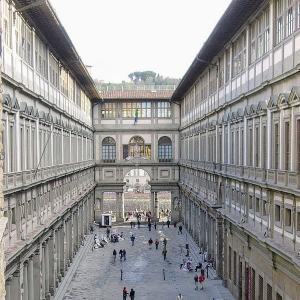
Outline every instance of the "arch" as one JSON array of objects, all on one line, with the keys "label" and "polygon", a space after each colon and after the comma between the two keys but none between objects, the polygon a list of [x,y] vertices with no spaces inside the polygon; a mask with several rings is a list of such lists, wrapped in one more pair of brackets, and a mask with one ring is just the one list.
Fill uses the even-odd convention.
[{"label": "arch", "polygon": [[158,141],[158,158],[160,162],[168,162],[172,161],[173,156],[172,149],[172,142],[170,138],[166,136],[162,136]]},{"label": "arch", "polygon": [[146,156],[145,149],[145,142],[143,138],[139,136],[133,136],[129,141],[128,148],[129,146],[129,156],[132,157],[136,158],[137,157],[142,157]]},{"label": "arch", "polygon": [[116,143],[113,137],[105,137],[102,141],[102,160],[105,162],[115,162],[116,158]]}]

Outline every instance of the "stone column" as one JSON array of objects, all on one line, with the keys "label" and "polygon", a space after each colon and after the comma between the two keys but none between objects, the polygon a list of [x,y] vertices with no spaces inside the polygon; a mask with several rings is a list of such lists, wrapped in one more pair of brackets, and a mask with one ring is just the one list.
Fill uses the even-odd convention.
[{"label": "stone column", "polygon": [[10,296],[12,300],[16,300],[21,299],[21,295],[20,290],[21,292],[20,279],[20,270],[16,270],[13,274],[12,279],[10,292]]},{"label": "stone column", "polygon": [[74,228],[72,228],[73,224],[73,219],[72,221],[73,216],[71,215],[67,223],[68,225],[68,251],[69,249],[68,258],[69,258],[68,263],[69,267],[73,259],[73,250],[74,236],[72,236],[72,230],[74,235]]},{"label": "stone column", "polygon": [[12,276],[10,277],[7,279],[6,278],[5,285],[5,292],[6,290],[5,300],[12,300],[11,293],[12,280]]},{"label": "stone column", "polygon": [[223,276],[223,220],[221,216],[220,215],[217,219],[217,249],[216,262],[216,266],[217,274],[221,279]]},{"label": "stone column", "polygon": [[123,193],[119,192],[117,192],[116,195],[117,196],[116,203],[116,221],[119,222],[124,222],[124,200],[122,196]]},{"label": "stone column", "polygon": [[177,191],[171,191],[171,219],[172,223],[179,222],[180,216],[180,209],[181,209],[179,204],[180,202],[179,196],[179,192]]},{"label": "stone column", "polygon": [[29,300],[28,289],[29,285],[28,284],[28,263],[26,260],[23,265],[23,289],[24,291],[23,296],[23,300]]},{"label": "stone column", "polygon": [[40,251],[38,248],[34,253],[34,255],[32,259],[33,263],[33,285],[34,287],[33,292],[34,296],[34,300],[40,300],[41,294],[41,285],[42,287],[41,280],[41,264]]},{"label": "stone column", "polygon": [[54,238],[52,234],[48,242],[48,247],[49,265],[49,290],[50,296],[48,293],[48,299],[49,299],[54,295],[55,287],[55,278],[56,278],[55,274],[54,257]]},{"label": "stone column", "polygon": [[46,254],[46,245],[45,241],[42,245],[42,252],[41,259],[42,257],[41,263],[42,261],[41,266],[42,288],[41,293],[42,291],[42,299],[45,299],[46,297],[46,258],[45,260]]},{"label": "stone column", "polygon": [[95,212],[95,221],[97,222],[101,222],[101,214],[104,213],[104,201],[103,199],[104,193],[105,192],[96,190],[96,196],[95,194],[96,199]]},{"label": "stone column", "polygon": [[223,249],[224,253],[223,258],[224,258],[223,265],[223,283],[225,287],[227,287],[228,269],[228,261],[227,244],[227,227],[226,220],[224,220],[223,225],[223,232],[224,230],[223,239]]},{"label": "stone column", "polygon": [[158,193],[156,192],[154,192],[154,218],[157,222],[159,219],[159,206]]},{"label": "stone column", "polygon": [[151,191],[150,207],[151,215],[154,216],[155,206],[155,198],[154,193],[155,192]]},{"label": "stone column", "polygon": [[61,280],[61,279],[65,274],[65,238],[66,226],[62,225],[59,231],[58,240],[59,238],[59,251],[60,255],[59,260],[59,271],[58,278],[60,282]]},{"label": "stone column", "polygon": [[34,299],[34,277],[33,260],[33,256],[31,256],[29,257],[28,266],[28,298],[29,300]]}]

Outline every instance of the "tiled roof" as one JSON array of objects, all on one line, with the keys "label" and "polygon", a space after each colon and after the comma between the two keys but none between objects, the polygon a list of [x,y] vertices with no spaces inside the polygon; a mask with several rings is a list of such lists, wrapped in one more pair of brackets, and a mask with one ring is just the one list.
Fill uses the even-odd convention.
[{"label": "tiled roof", "polygon": [[154,99],[171,99],[172,95],[174,91],[173,90],[169,90],[157,91],[156,90],[152,91],[148,90],[149,91],[139,90],[127,90],[121,91],[123,90],[117,91],[99,91],[100,95],[102,99]]}]

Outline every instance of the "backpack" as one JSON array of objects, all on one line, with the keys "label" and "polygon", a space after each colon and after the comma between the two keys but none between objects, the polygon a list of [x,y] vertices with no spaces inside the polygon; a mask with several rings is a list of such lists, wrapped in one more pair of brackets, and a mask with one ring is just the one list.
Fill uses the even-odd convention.
[{"label": "backpack", "polygon": [[198,282],[198,276],[196,274],[194,277],[194,281],[197,282]]}]

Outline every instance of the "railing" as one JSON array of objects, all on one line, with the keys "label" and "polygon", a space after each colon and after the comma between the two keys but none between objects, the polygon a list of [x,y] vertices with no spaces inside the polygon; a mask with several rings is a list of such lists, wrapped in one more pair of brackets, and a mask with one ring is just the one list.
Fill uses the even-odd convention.
[{"label": "railing", "polygon": [[3,174],[3,189],[6,193],[11,189],[13,189],[32,184],[36,183],[42,180],[46,180],[56,176],[62,175],[95,165],[94,164],[94,161],[90,160],[88,161],[80,162],[76,163],[72,163],[47,167],[36,170],[27,170],[18,172],[6,173]]},{"label": "railing", "polygon": [[188,167],[199,170],[208,171],[214,171],[224,175],[232,175],[241,178],[254,180],[258,182],[266,182],[271,185],[276,185],[283,186],[294,189],[300,189],[300,174],[297,172],[269,169],[260,168],[248,166],[244,166],[225,164],[203,161],[194,161],[182,159],[178,162],[182,166]]}]

